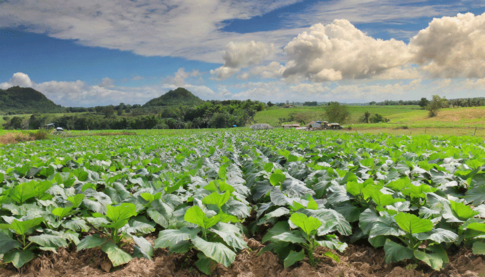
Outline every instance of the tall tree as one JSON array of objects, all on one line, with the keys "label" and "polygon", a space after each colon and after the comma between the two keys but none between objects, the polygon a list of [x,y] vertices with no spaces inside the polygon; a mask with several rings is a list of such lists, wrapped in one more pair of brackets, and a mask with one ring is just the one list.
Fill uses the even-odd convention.
[{"label": "tall tree", "polygon": [[343,124],[348,120],[350,119],[350,113],[348,110],[347,106],[343,105],[341,105],[337,102],[330,102],[326,108],[325,110],[325,114],[327,118],[330,122],[334,122],[338,123]]}]

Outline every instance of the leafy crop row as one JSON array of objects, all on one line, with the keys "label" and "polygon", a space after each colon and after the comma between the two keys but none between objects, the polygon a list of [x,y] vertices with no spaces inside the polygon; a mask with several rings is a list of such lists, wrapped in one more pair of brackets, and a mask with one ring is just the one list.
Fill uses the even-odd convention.
[{"label": "leafy crop row", "polygon": [[[309,264],[315,265],[318,258],[313,252],[318,246],[327,248],[326,256],[338,261],[336,252],[344,252],[349,243],[367,244],[384,249],[386,262],[390,263],[404,260],[421,261],[438,271],[449,263],[447,251],[452,245],[472,248],[475,254],[485,254],[485,148],[483,142],[475,138],[371,135],[266,131],[262,132],[208,133],[183,137],[140,136],[120,137],[86,137],[34,142],[6,146],[0,149],[0,259],[19,268],[45,251],[55,251],[62,247],[80,251],[91,248],[99,248],[107,254],[115,267],[127,263],[134,257],[152,259],[156,248],[168,248],[170,253],[185,253],[195,250],[198,260],[194,263],[201,272],[210,274],[218,263],[229,267],[242,249],[248,248],[245,238],[260,234],[265,247],[259,252],[272,251],[278,255],[286,268],[308,257]],[[152,245],[147,236],[157,236]]]}]

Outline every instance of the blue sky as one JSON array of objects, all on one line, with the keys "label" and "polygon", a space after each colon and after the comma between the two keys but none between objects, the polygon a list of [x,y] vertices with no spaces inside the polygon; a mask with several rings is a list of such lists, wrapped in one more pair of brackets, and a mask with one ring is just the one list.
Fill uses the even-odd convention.
[{"label": "blue sky", "polygon": [[201,1],[147,0],[80,1],[62,0],[36,1],[32,0],[0,1],[0,88],[4,89],[16,85],[32,87],[42,92],[55,102],[67,106],[88,106],[124,103],[143,103],[179,86],[185,87],[203,99],[250,99],[275,102],[316,100],[321,101],[364,102],[391,99],[417,99],[437,94],[450,98],[483,96],[485,91],[485,54],[482,50],[485,42],[485,3],[481,1],[368,0],[364,1],[342,0],[323,1],[309,0],[228,1],[214,0]]}]

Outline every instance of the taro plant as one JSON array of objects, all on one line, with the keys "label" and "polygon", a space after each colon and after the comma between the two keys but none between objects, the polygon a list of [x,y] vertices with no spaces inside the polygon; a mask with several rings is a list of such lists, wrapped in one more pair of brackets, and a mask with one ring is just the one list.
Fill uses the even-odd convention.
[{"label": "taro plant", "polygon": [[[129,222],[129,220],[137,214],[135,205],[131,203],[121,203],[120,205],[114,206],[108,205],[107,210],[106,217],[100,214],[93,214],[98,220],[90,222],[95,223],[95,227],[99,228],[102,232],[101,234],[97,233],[93,235],[85,237],[77,246],[77,251],[98,247],[100,247],[108,256],[115,267],[128,262],[132,259],[131,255],[123,251],[120,247],[124,245],[122,241],[123,238],[129,238],[130,236],[127,230],[126,226]],[[139,250],[144,250],[142,253],[149,257],[153,252],[150,246],[147,245],[145,239],[136,237],[138,238],[134,238],[135,243],[139,246]]]},{"label": "taro plant", "polygon": [[[315,259],[313,253],[316,247],[321,246],[336,250],[342,251],[346,248],[346,244],[340,242],[335,235],[318,235],[329,231],[323,231],[332,224],[323,225],[321,221],[317,218],[300,213],[293,213],[288,221],[280,221],[274,225],[263,238],[262,243],[269,241],[271,242],[258,253],[261,254],[267,251],[273,251],[278,254],[280,258],[284,261],[284,267],[286,268],[291,266],[295,263],[304,259],[306,251],[311,266],[315,266]],[[325,255],[339,262],[339,258],[331,252],[325,252]],[[291,227],[300,229],[295,230],[291,230]],[[296,250],[301,249],[300,252]]]},{"label": "taro plant", "polygon": [[395,223],[400,227],[396,229],[393,223],[388,224],[389,220],[387,223],[379,222],[373,226],[370,237],[374,235],[379,235],[386,238],[384,245],[386,263],[395,262],[408,259],[415,259],[423,261],[435,270],[439,270],[448,264],[449,260],[445,250],[442,245],[444,243],[451,243],[458,240],[458,236],[453,232],[440,228],[434,228],[432,221],[428,219],[423,219],[411,214],[401,212],[394,216]]},{"label": "taro plant", "polygon": [[59,247],[67,247],[68,245],[66,239],[61,235],[55,234],[55,235],[47,233],[38,235],[33,235],[35,231],[44,220],[42,217],[26,220],[20,220],[14,219],[8,224],[0,224],[0,255],[3,255],[3,263],[11,263],[18,269],[35,257],[35,249],[54,251]]},{"label": "taro plant", "polygon": [[155,242],[155,248],[169,248],[169,253],[186,253],[191,249],[198,251],[198,260],[196,263],[197,268],[202,272],[209,276],[214,269],[218,262],[228,268],[235,259],[237,251],[247,247],[246,242],[242,239],[243,235],[239,228],[229,223],[240,221],[234,216],[225,214],[220,208],[228,199],[228,191],[222,195],[215,192],[205,198],[204,203],[217,205],[219,207],[219,212],[213,216],[214,212],[209,210],[206,212],[213,215],[209,217],[199,206],[194,206],[186,210],[184,217],[185,221],[193,224],[198,227],[192,227],[188,226],[178,229],[169,229],[161,231],[158,238]]}]

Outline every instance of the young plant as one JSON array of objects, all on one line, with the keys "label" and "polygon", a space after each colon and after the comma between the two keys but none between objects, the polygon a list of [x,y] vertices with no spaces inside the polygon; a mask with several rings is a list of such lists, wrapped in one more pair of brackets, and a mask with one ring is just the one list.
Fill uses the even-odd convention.
[{"label": "young plant", "polygon": [[[390,228],[384,224],[378,224],[373,227],[375,230],[374,234],[385,234],[387,238],[384,245],[386,263],[395,262],[408,259],[417,259],[422,261],[429,265],[433,269],[438,271],[449,263],[447,254],[441,243],[449,243],[454,242],[459,238],[456,234],[447,230],[439,228],[434,228],[431,220],[420,218],[412,214],[404,213],[399,213],[393,218],[400,229]],[[389,238],[393,237],[401,242],[400,244]]]},{"label": "young plant", "polygon": [[[313,253],[317,246],[322,246],[343,251],[347,245],[340,243],[335,235],[328,235],[318,236],[319,230],[323,223],[318,219],[301,213],[293,213],[288,222],[284,221],[277,222],[274,226],[263,238],[263,243],[267,241],[272,241],[269,245],[262,249],[259,254],[272,250],[278,254],[280,258],[284,260],[284,267],[286,268],[291,266],[295,263],[305,258],[304,252],[306,252],[309,259],[310,265],[315,266],[315,259]],[[338,257],[334,254],[326,251],[325,255],[339,262]],[[290,230],[290,226],[298,227],[298,230]],[[299,248],[303,249],[298,252],[295,250]]]},{"label": "young plant", "polygon": [[19,220],[15,219],[9,224],[0,224],[0,255],[3,255],[3,263],[11,263],[18,269],[35,257],[34,250],[38,248],[42,250],[49,250],[54,251],[59,247],[68,247],[65,237],[48,234],[44,234],[33,236],[34,228],[38,227],[43,222],[44,218],[41,217],[28,220]]},{"label": "young plant", "polygon": [[[85,237],[77,246],[77,251],[98,247],[99,247],[106,253],[113,264],[114,267],[127,263],[132,259],[131,255],[123,251],[120,247],[122,245],[122,239],[128,235],[126,231],[123,227],[128,224],[130,219],[137,214],[135,205],[131,203],[123,203],[117,206],[108,205],[107,210],[106,217],[100,214],[93,215],[101,219],[98,221],[100,229],[104,231],[104,236],[97,234]],[[150,252],[150,247],[147,247],[144,239],[140,238],[136,238],[135,241],[138,245],[140,249],[146,249],[146,252]]]},{"label": "young plant", "polygon": [[199,251],[196,265],[201,272],[210,275],[218,262],[228,268],[235,259],[237,251],[247,247],[246,242],[242,239],[243,235],[239,228],[227,223],[240,221],[236,217],[224,213],[221,208],[224,203],[229,199],[229,194],[227,191],[222,195],[215,192],[203,199],[203,203],[207,205],[217,205],[219,208],[219,212],[209,218],[199,206],[194,206],[186,210],[184,218],[185,221],[196,225],[198,227],[184,227],[180,229],[169,229],[161,231],[158,238],[155,242],[155,248],[170,248],[169,253],[186,253],[192,248]]}]

